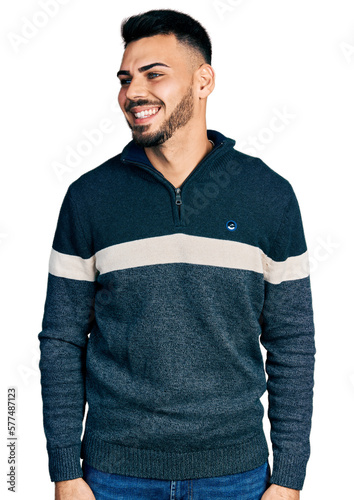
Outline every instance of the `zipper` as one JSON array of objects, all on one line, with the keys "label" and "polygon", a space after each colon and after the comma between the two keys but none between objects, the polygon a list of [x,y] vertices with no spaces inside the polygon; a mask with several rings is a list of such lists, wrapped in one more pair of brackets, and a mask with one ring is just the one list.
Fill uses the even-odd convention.
[{"label": "zipper", "polygon": [[213,148],[191,172],[183,182],[180,187],[176,188],[173,184],[164,177],[163,174],[156,169],[151,167],[147,164],[123,158],[120,160],[126,163],[130,163],[144,168],[154,174],[155,177],[159,177],[161,181],[173,188],[175,196],[175,204],[177,205],[178,213],[178,217],[179,225],[181,225],[181,207],[182,203],[181,192],[182,188],[190,178],[200,167],[206,160],[207,158],[224,144],[224,140],[222,142]]},{"label": "zipper", "polygon": [[178,208],[179,222],[181,222],[181,207],[182,203],[181,194],[181,188],[175,188],[175,202]]}]

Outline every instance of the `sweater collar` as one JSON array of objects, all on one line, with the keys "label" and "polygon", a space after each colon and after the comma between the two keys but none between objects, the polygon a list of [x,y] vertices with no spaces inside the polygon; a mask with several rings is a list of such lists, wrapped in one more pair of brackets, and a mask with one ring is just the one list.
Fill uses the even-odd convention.
[{"label": "sweater collar", "polygon": [[[132,140],[126,145],[122,151],[121,156],[121,160],[130,162],[139,163],[150,166],[151,168],[155,168],[151,163],[147,156],[143,147],[138,145]],[[233,148],[236,143],[236,141],[223,135],[223,134],[217,131],[208,129],[207,132],[208,139],[212,140],[215,145],[211,151],[207,156],[214,156],[214,152],[220,151],[226,152]]]}]

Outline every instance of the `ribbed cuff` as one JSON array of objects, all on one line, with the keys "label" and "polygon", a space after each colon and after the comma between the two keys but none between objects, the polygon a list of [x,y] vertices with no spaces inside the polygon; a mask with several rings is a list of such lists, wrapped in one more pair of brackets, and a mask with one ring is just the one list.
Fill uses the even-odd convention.
[{"label": "ribbed cuff", "polygon": [[82,444],[63,448],[48,449],[49,465],[49,472],[51,481],[55,482],[74,479],[79,477],[83,477],[83,473],[80,462],[80,456],[81,445]]},{"label": "ribbed cuff", "polygon": [[277,485],[297,490],[302,490],[306,474],[307,460],[301,459],[297,457],[275,453],[273,456],[273,470],[270,482]]}]

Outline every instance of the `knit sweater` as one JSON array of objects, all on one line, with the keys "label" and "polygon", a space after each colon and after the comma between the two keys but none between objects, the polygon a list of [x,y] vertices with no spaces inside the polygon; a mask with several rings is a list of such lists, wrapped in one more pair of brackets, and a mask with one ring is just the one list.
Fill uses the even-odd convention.
[{"label": "knit sweater", "polygon": [[[308,255],[298,202],[290,183],[259,159],[236,151],[234,140],[216,131],[208,130],[208,137],[216,144],[177,189],[149,161],[143,148],[130,141],[122,152],[82,175],[69,185],[61,206],[50,256],[46,299],[39,341],[43,416],[51,481],[60,481],[82,477],[80,458],[101,471],[137,477],[171,480],[195,479],[240,473],[258,467],[268,459],[269,451],[262,424],[264,410],[260,398],[268,390],[273,458],[271,483],[302,490],[310,452],[309,437],[311,428],[315,350],[313,317]],[[266,364],[262,358],[261,344],[265,347]],[[86,401],[88,405],[87,419],[83,428]]]}]

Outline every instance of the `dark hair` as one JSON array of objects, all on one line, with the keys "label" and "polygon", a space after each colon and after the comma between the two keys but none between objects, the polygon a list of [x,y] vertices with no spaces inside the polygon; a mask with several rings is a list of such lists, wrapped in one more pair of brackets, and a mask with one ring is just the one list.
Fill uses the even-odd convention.
[{"label": "dark hair", "polygon": [[210,37],[204,27],[197,21],[187,14],[170,9],[163,9],[161,10],[153,10],[124,19],[121,26],[121,34],[124,41],[124,49],[131,42],[143,38],[161,34],[169,35],[174,34],[178,41],[198,51],[203,57],[206,63],[211,64],[212,49]]}]

